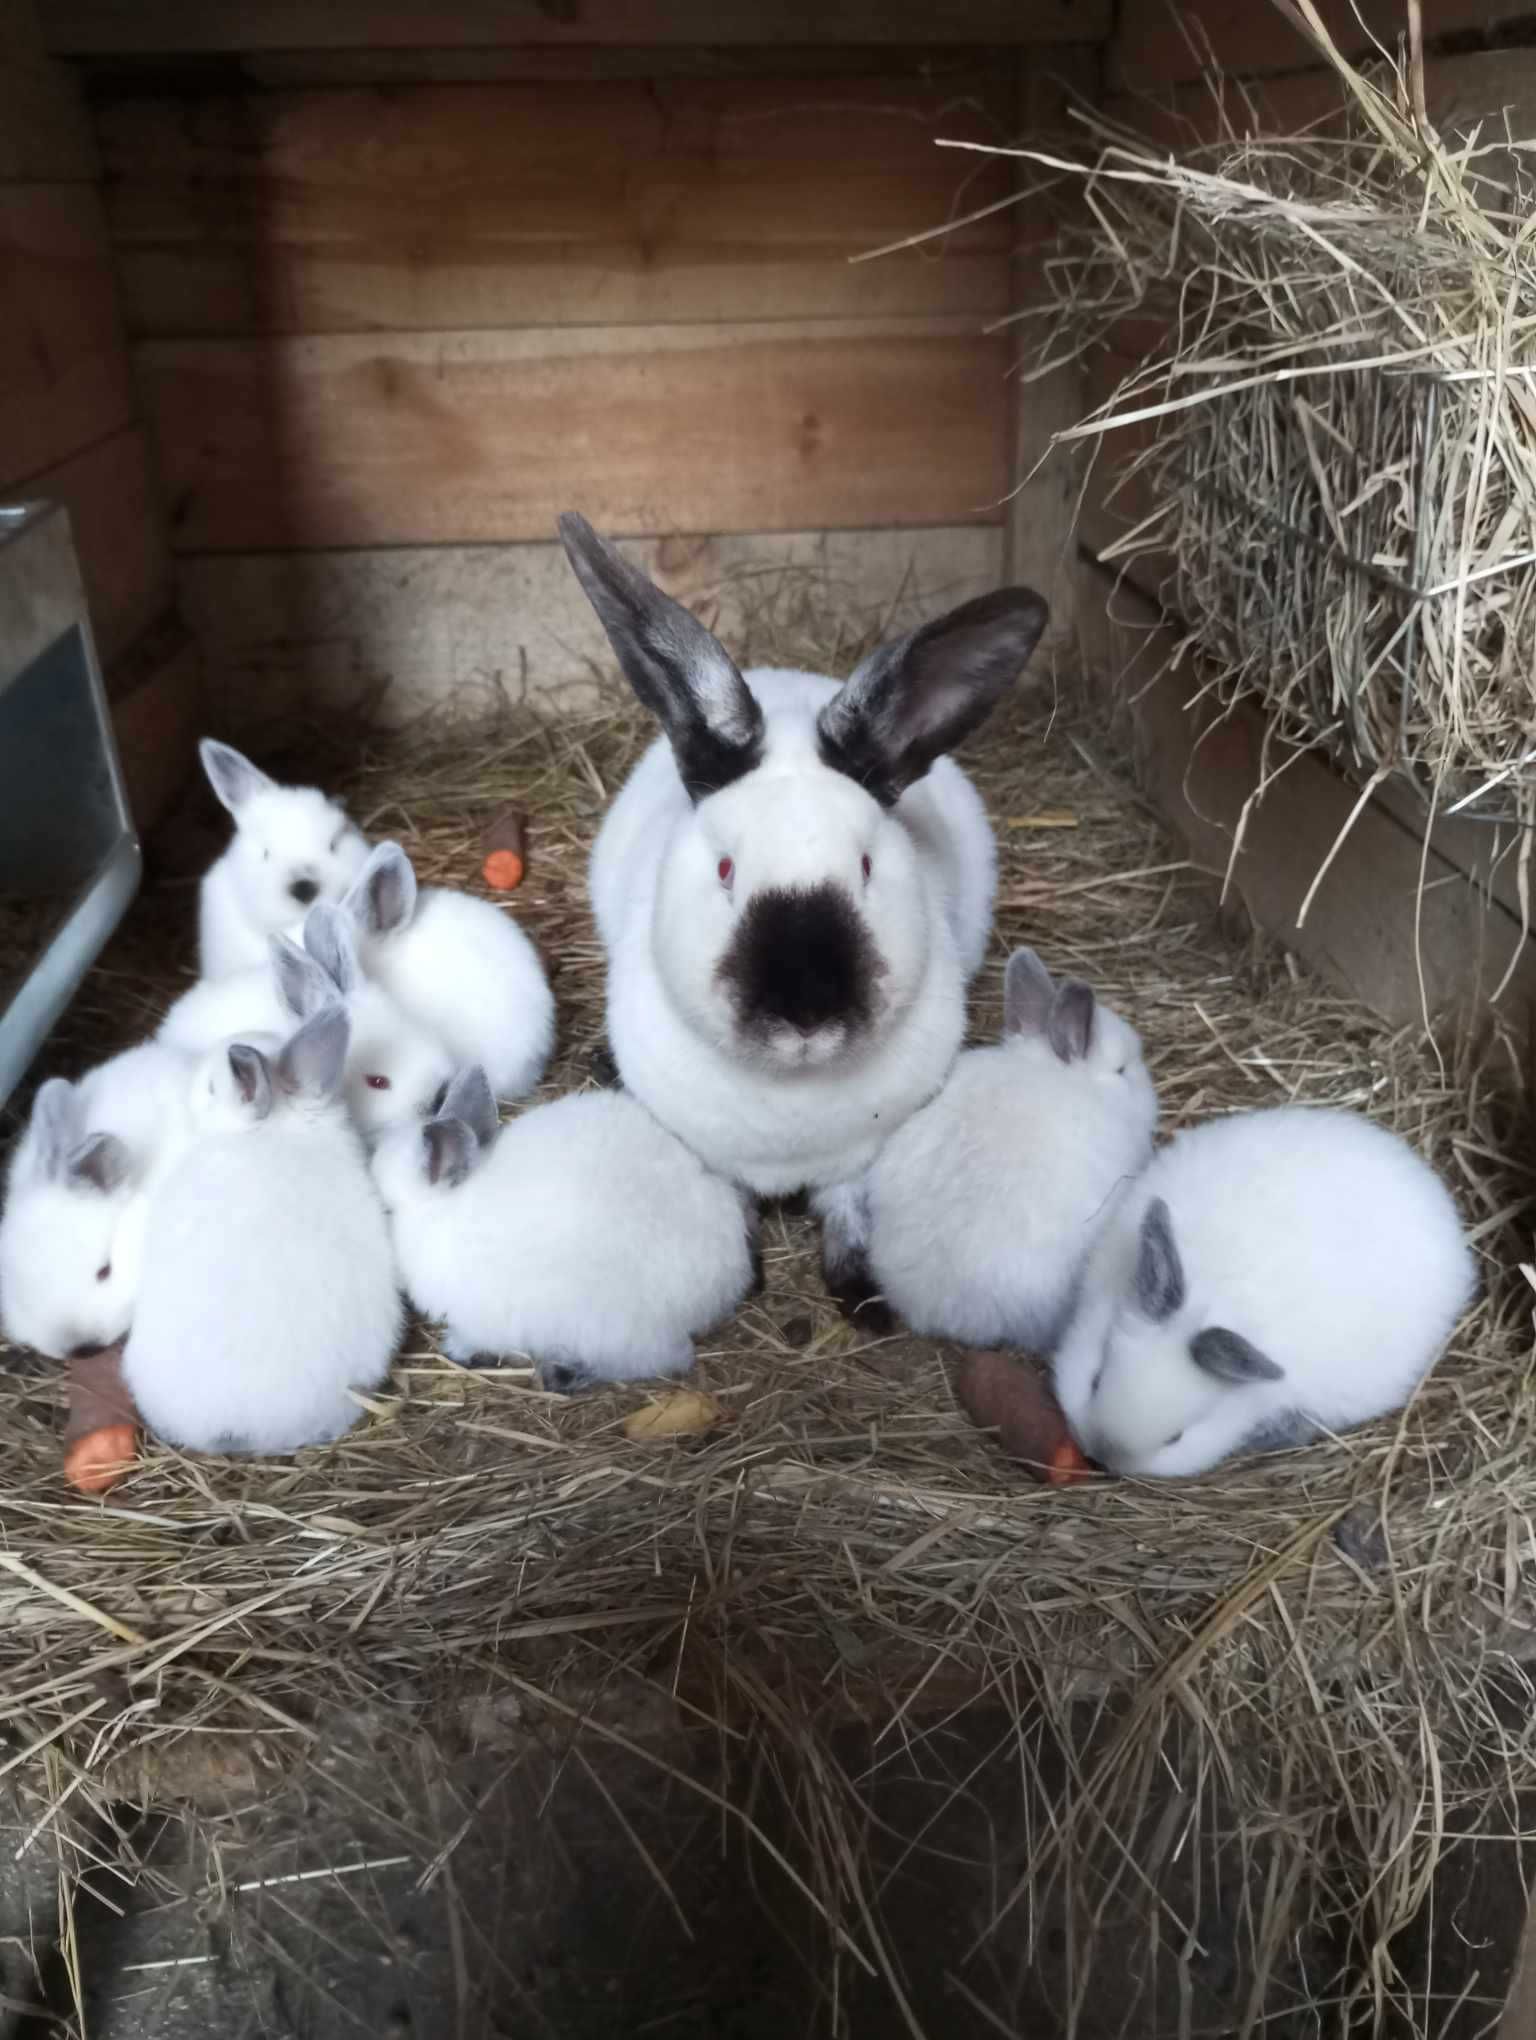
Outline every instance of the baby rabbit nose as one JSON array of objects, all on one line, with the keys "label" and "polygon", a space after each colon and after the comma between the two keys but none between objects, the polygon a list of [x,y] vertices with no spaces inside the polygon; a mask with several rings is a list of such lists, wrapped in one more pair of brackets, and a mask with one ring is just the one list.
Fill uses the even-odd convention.
[{"label": "baby rabbit nose", "polygon": [[91,1358],[96,1356],[106,1350],[104,1346],[96,1342],[89,1341],[70,1347],[67,1357],[72,1360]]},{"label": "baby rabbit nose", "polygon": [[290,893],[295,901],[306,906],[313,903],[319,896],[319,885],[311,879],[303,878],[295,881],[289,887]]}]

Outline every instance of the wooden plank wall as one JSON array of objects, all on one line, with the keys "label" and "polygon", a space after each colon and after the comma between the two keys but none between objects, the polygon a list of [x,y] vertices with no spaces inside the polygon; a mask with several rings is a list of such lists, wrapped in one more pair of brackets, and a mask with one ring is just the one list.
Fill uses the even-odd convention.
[{"label": "wooden plank wall", "polygon": [[[68,506],[98,646],[113,697],[148,687],[154,699],[135,704],[133,728],[141,727],[161,696],[187,704],[195,691],[196,666],[182,642],[167,674],[132,653],[171,604],[171,574],[165,524],[155,493],[149,438],[141,422],[116,289],[113,254],[98,182],[100,170],[90,125],[73,76],[44,47],[32,0],[0,0],[0,354],[0,497],[52,497]],[[121,743],[141,826],[157,818],[194,735],[189,716],[173,729],[161,716],[160,760],[151,773],[126,736]]]},{"label": "wooden plank wall", "polygon": [[[605,661],[605,647],[552,541],[555,515],[572,506],[627,541],[682,594],[739,608],[741,575],[822,562],[855,608],[923,612],[1002,578],[1014,460],[1010,338],[985,330],[1012,305],[1018,224],[1007,210],[870,264],[849,259],[1008,197],[1008,164],[934,146],[934,136],[1005,141],[1017,126],[1023,62],[1016,50],[752,49],[701,77],[702,53],[397,50],[257,56],[186,70],[98,69],[92,100],[135,365],[166,489],[182,599],[209,653],[223,721],[238,731],[302,706],[377,699],[397,719],[443,699],[483,708],[487,688],[570,701]],[[65,44],[123,17],[77,7],[52,25]]]}]

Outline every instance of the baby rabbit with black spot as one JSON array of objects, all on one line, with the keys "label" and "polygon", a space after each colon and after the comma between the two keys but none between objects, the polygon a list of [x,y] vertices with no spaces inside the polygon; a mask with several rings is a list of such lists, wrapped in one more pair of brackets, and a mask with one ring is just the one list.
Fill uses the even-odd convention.
[{"label": "baby rabbit with black spot", "polygon": [[231,746],[205,738],[199,751],[210,785],[236,824],[230,845],[202,879],[199,898],[199,971],[204,979],[265,966],[270,938],[282,932],[297,939],[307,910],[317,901],[338,901],[364,861],[368,845],[340,805],[313,788],[281,786]]},{"label": "baby rabbit with black spot", "polygon": [[1021,947],[1010,959],[1006,971],[1004,1037],[1000,1045],[964,1052],[939,1095],[905,1122],[880,1153],[869,1176],[870,1266],[881,1295],[914,1331],[982,1346],[1017,1345],[1047,1352],[1059,1335],[1088,1252],[1120,1193],[1150,1160],[1158,1104],[1135,1031],[1079,981],[1056,985],[1034,950]]},{"label": "baby rabbit with black spot", "polygon": [[332,1005],[304,1023],[274,1056],[250,1042],[213,1052],[201,1065],[192,1095],[195,1139],[156,1190],[146,1221],[139,1295],[123,1360],[123,1378],[148,1429],[164,1441],[189,1449],[283,1453],[342,1435],[361,1414],[351,1390],[369,1390],[385,1379],[398,1341],[402,1317],[387,1222],[340,1094],[349,1027],[345,1011]]},{"label": "baby rabbit with black spot", "polygon": [[498,905],[449,888],[418,889],[414,868],[398,843],[382,843],[369,854],[342,905],[355,924],[362,968],[401,1007],[446,1044],[457,1065],[480,1064],[496,1097],[512,1101],[533,1089],[542,1075],[554,1043],[554,1001],[537,951],[518,923]]},{"label": "baby rabbit with black spot", "polygon": [[153,1041],[127,1050],[73,1083],[55,1077],[39,1087],[28,1126],[12,1155],[0,1225],[0,1327],[8,1338],[55,1358],[113,1343],[126,1332],[138,1289],[140,1224],[152,1185],[184,1140],[190,1061]]},{"label": "baby rabbit with black spot", "polygon": [[706,1168],[634,1100],[620,1093],[574,1095],[529,1111],[501,1130],[485,1073],[475,1066],[455,1077],[441,1114],[423,1127],[395,1129],[372,1158],[375,1179],[388,1209],[402,1282],[416,1307],[445,1326],[444,1351],[466,1365],[478,1356],[530,1355],[547,1389],[569,1391],[604,1381],[681,1373],[693,1365],[693,1337],[728,1316],[747,1293],[754,1275],[748,1211],[741,1192]]},{"label": "baby rabbit with black spot", "polygon": [[1348,1111],[1288,1107],[1233,1115],[1179,1133],[1118,1203],[1085,1270],[1081,1296],[1055,1356],[1055,1385],[1060,1404],[1084,1453],[1123,1473],[1156,1477],[1201,1473],[1237,1451],[1301,1443],[1320,1432],[1340,1432],[1402,1406],[1432,1365],[1476,1289],[1473,1259],[1453,1201],[1434,1171],[1399,1137]]},{"label": "baby rabbit with black spot", "polygon": [[865,1212],[860,1180],[886,1138],[943,1083],[963,1039],[965,987],[989,938],[996,858],[991,828],[973,784],[945,753],[978,728],[1027,663],[1047,619],[1047,605],[1029,588],[1006,588],[968,602],[869,655],[846,682],[799,670],[739,670],[717,638],[573,514],[560,524],[565,549],[633,689],[664,731],[626,780],[603,822],[589,866],[592,900],[609,967],[607,1017],[610,1045],[625,1087],[714,1169],[764,1196],[809,1188],[824,1225],[829,1281],[850,1309],[867,1296]]}]

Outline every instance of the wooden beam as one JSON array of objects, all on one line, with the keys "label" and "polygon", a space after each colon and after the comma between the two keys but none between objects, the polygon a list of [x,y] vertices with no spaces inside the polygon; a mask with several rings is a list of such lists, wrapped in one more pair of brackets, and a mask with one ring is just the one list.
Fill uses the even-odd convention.
[{"label": "wooden beam", "polygon": [[19,496],[61,502],[67,507],[99,655],[107,665],[167,606],[170,590],[170,571],[159,504],[152,483],[144,430],[133,426],[31,479]]},{"label": "wooden beam", "polygon": [[850,258],[998,200],[1010,188],[1007,164],[936,148],[934,136],[1001,141],[1011,129],[1007,97],[982,73],[938,87],[881,77],[843,80],[597,81],[583,85],[496,84],[113,99],[99,107],[98,123],[133,330],[165,336],[611,323],[967,312],[984,319],[1007,308],[1011,220],[1003,214],[958,230],[942,244],[852,267]]},{"label": "wooden beam", "polygon": [[[1301,69],[1321,61],[1316,43],[1268,0],[1141,0],[1124,0],[1109,50],[1109,79],[1114,88],[1135,91],[1154,89],[1199,77],[1212,61],[1231,76],[1250,76]],[[1319,0],[1319,14],[1344,56],[1359,58],[1394,49],[1404,32],[1406,16],[1402,0]],[[1423,0],[1425,40],[1463,32],[1485,33],[1496,42],[1498,23],[1528,17],[1531,9],[1519,0]]]},{"label": "wooden beam", "polygon": [[93,53],[481,47],[529,45],[822,44],[897,45],[912,41],[1002,45],[1100,41],[1111,32],[1112,0],[953,0],[941,11],[928,0],[584,0],[581,6],[553,6],[546,0],[460,0],[450,7],[409,0],[206,0],[52,0],[43,23],[52,50],[69,56]]},{"label": "wooden beam", "polygon": [[[320,711],[369,709],[396,725],[431,710],[476,715],[509,699],[565,714],[593,704],[612,653],[557,543],[519,545],[207,556],[181,561],[178,578],[182,608],[205,654],[216,725],[236,738],[257,737],[275,721]],[[795,619],[809,606],[818,619],[802,655],[812,666],[828,658],[844,616],[851,641],[878,615],[895,631],[1000,584],[1004,534],[996,527],[638,539],[623,542],[625,554],[741,648],[755,614]]]},{"label": "wooden beam", "polygon": [[145,633],[114,666],[108,675],[112,722],[131,810],[140,835],[147,835],[167,813],[193,773],[198,739],[205,727],[202,676],[198,648],[186,630],[173,616],[167,616]]},{"label": "wooden beam", "polygon": [[223,343],[146,343],[137,356],[166,486],[174,545],[183,552],[545,539],[561,509],[582,508],[607,532],[776,530],[999,521],[1007,480],[1005,342],[978,337],[970,321],[930,320],[696,327],[584,328]]},{"label": "wooden beam", "polygon": [[97,172],[89,123],[74,79],[65,65],[50,60],[33,0],[0,0],[0,180],[90,180]]},{"label": "wooden beam", "polygon": [[46,185],[0,184],[0,338],[0,487],[17,483],[129,424],[133,413],[132,381],[117,305],[112,256],[98,197],[89,185],[63,183]]},{"label": "wooden beam", "polygon": [[1261,713],[1241,706],[1223,715],[1212,704],[1192,702],[1198,683],[1190,668],[1168,668],[1178,638],[1156,609],[1123,584],[1113,590],[1103,578],[1098,605],[1083,605],[1088,663],[1131,715],[1142,782],[1200,864],[1224,874],[1245,805],[1258,789],[1265,757],[1272,783],[1250,811],[1232,881],[1256,923],[1391,1022],[1406,1025],[1449,1012],[1476,1013],[1509,974],[1499,1010],[1526,1026],[1536,1014],[1536,943],[1522,934],[1519,923],[1433,847],[1426,856],[1417,837],[1375,801],[1362,811],[1316,892],[1304,925],[1297,926],[1300,908],[1355,806],[1359,793],[1315,754],[1297,756],[1282,745],[1265,750]]}]

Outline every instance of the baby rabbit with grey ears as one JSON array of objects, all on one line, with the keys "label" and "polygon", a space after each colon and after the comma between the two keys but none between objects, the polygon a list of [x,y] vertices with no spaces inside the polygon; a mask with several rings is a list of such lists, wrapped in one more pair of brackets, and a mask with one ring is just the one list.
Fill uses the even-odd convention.
[{"label": "baby rabbit with grey ears", "polygon": [[376,1149],[372,1169],[390,1215],[402,1282],[418,1309],[446,1324],[445,1351],[459,1363],[526,1353],[537,1363],[545,1388],[569,1392],[599,1382],[684,1372],[693,1363],[693,1337],[729,1315],[752,1284],[753,1262],[748,1214],[741,1192],[715,1175],[630,1097],[615,1093],[572,1095],[525,1113],[501,1130],[485,1072],[473,1065],[455,1077],[440,1115],[424,1127],[395,1129]]},{"label": "baby rabbit with grey ears", "polygon": [[916,1332],[985,1346],[1015,1345],[1048,1351],[1057,1338],[1094,1239],[1122,1191],[1149,1162],[1159,1107],[1135,1031],[1079,981],[1055,984],[1034,950],[1020,948],[1006,966],[1004,1041],[962,1054],[942,1092],[894,1133],[869,1175],[871,1269],[884,1299]]}]

